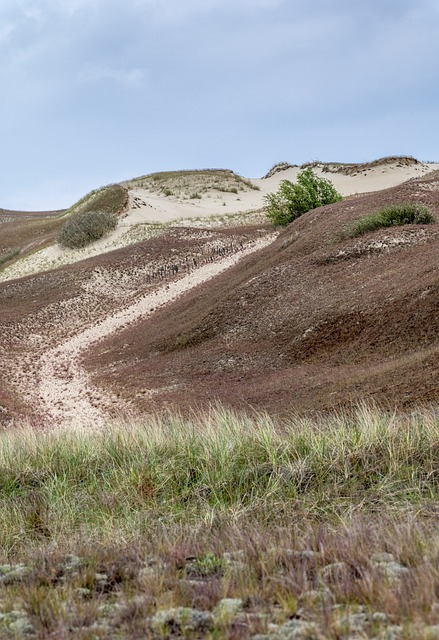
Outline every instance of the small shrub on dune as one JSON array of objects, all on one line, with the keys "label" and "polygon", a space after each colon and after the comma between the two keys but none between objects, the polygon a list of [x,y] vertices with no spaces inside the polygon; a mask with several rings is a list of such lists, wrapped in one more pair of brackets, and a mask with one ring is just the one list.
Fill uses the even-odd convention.
[{"label": "small shrub on dune", "polygon": [[283,180],[280,184],[278,191],[267,195],[264,199],[267,205],[267,215],[274,225],[287,225],[306,212],[321,206],[339,201],[343,198],[336,190],[330,181],[319,177],[314,174],[311,168],[307,168],[299,173],[296,184],[288,180]]},{"label": "small shrub on dune", "polygon": [[368,215],[360,219],[353,224],[348,233],[348,237],[356,237],[377,229],[395,226],[400,226],[410,224],[427,224],[434,223],[435,219],[429,208],[425,205],[408,203],[409,204],[391,205],[382,209],[376,213]]},{"label": "small shrub on dune", "polygon": [[118,220],[115,215],[107,211],[88,211],[80,213],[74,214],[66,223],[61,230],[58,239],[59,244],[65,247],[73,249],[82,248],[96,241],[101,238],[107,233],[116,228]]}]

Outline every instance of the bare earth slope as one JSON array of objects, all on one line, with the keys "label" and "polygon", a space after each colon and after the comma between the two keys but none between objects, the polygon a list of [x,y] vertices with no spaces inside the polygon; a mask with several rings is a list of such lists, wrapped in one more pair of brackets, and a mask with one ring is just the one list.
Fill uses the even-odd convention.
[{"label": "bare earth slope", "polygon": [[218,400],[241,407],[254,406],[278,413],[300,410],[328,409],[370,396],[386,404],[406,407],[437,400],[439,391],[439,225],[409,226],[375,231],[359,238],[339,241],[337,235],[354,220],[387,204],[415,201],[429,204],[439,220],[439,171],[428,176],[379,193],[364,195],[310,212],[297,220],[283,232],[274,244],[203,287],[159,311],[153,321],[140,322],[119,336],[103,342],[87,354],[87,366],[99,384],[109,385],[143,411],[170,405],[189,407]]},{"label": "bare earth slope", "polygon": [[0,423],[8,424],[14,416],[25,416],[38,424],[100,424],[107,413],[127,411],[117,391],[107,393],[88,384],[88,376],[80,364],[83,351],[96,341],[122,328],[142,316],[150,316],[162,305],[225,269],[273,238],[273,231],[265,226],[228,230],[166,229],[158,236],[130,247],[85,260],[63,268],[0,284]]},{"label": "bare earth slope", "polygon": [[[250,199],[269,191],[295,168],[275,172],[259,192],[229,172],[227,188],[242,188],[237,194],[228,190],[227,198],[243,198],[236,218],[218,218],[218,207],[207,202],[202,219],[155,226],[142,221],[142,206],[131,192],[127,218],[128,242],[99,245],[81,255],[67,252],[53,265],[41,261],[41,252],[23,259],[25,277],[14,279],[22,266],[20,259],[2,272],[4,282],[0,282],[0,423],[6,425],[21,415],[38,424],[97,424],[116,413],[153,411],[173,404],[184,410],[218,401],[241,407],[257,407],[276,413],[332,409],[369,395],[392,406],[411,407],[424,402],[437,402],[439,387],[438,349],[439,257],[439,224],[378,230],[356,239],[340,240],[340,233],[353,221],[389,203],[422,202],[429,205],[439,221],[439,174],[415,161],[401,167],[385,164],[361,169],[362,173],[416,170],[418,177],[393,188],[352,196],[337,204],[311,211],[281,232],[278,239],[260,214],[243,214]],[[344,174],[335,164],[330,173],[349,180],[358,178],[344,166]],[[152,194],[160,206],[171,206],[164,195]],[[41,220],[58,221],[58,212],[40,216]],[[4,213],[3,230],[11,222]]]}]

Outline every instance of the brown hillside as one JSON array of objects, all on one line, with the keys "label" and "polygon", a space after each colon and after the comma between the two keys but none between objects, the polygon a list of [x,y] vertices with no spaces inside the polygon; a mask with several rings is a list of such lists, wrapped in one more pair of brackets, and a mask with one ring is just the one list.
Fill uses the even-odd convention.
[{"label": "brown hillside", "polygon": [[312,211],[297,220],[282,233],[274,245],[248,258],[233,269],[160,311],[153,317],[105,340],[89,352],[86,363],[98,383],[111,386],[121,397],[131,400],[137,408],[147,410],[174,404],[182,408],[219,400],[237,406],[253,406],[280,413],[298,410],[330,409],[366,397],[372,397],[383,403],[403,407],[436,401],[439,396],[439,225],[401,227],[375,231],[359,238],[339,241],[339,234],[353,221],[390,203],[421,202],[430,205],[439,221],[439,171],[424,178],[413,180],[393,189],[357,197]]},{"label": "brown hillside", "polygon": [[162,234],[142,242],[57,269],[18,279],[0,283],[0,425],[9,423],[12,417],[22,415],[39,422],[40,412],[38,393],[32,393],[34,385],[38,383],[40,374],[38,363],[40,357],[48,349],[55,347],[92,324],[100,323],[110,314],[125,308],[147,292],[152,291],[172,280],[172,266],[178,266],[180,275],[194,270],[195,266],[219,260],[266,233],[267,228],[241,226],[237,229],[164,229]]}]

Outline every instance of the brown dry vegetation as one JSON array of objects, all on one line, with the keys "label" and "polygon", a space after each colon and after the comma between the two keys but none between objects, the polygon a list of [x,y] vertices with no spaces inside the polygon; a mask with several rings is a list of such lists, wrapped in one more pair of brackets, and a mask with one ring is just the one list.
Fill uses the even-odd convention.
[{"label": "brown dry vegetation", "polygon": [[[439,635],[439,564],[437,528],[439,424],[435,407],[403,416],[366,408],[316,420],[276,420],[252,410],[257,407],[278,415],[339,409],[367,396],[387,407],[408,409],[438,401],[439,224],[380,229],[358,238],[345,237],[352,222],[389,204],[413,202],[427,204],[439,220],[439,176],[438,172],[387,191],[355,197],[305,214],[284,230],[270,247],[243,259],[238,265],[141,321],[97,343],[84,360],[95,382],[119,395],[121,405],[148,412],[176,407],[187,417],[167,413],[134,423],[110,424],[93,432],[35,432],[42,423],[37,395],[30,393],[41,354],[197,266],[235,252],[268,232],[264,225],[224,229],[165,228],[152,239],[49,272],[0,283],[0,422],[5,430],[0,435],[0,638],[97,639],[189,638],[283,640],[291,638],[306,640],[431,640]],[[235,414],[221,410],[198,413],[193,409],[219,401],[248,411]],[[31,429],[6,430],[12,419],[26,416]],[[27,224],[15,221],[18,235]]]},{"label": "brown dry vegetation", "polygon": [[[247,259],[237,267],[157,313],[152,321],[141,322],[94,348],[88,355],[87,365],[100,384],[109,384],[127,399],[135,398],[136,406],[148,410],[172,404],[180,408],[209,403],[215,399],[239,407],[253,406],[284,414],[292,411],[329,410],[369,396],[388,406],[411,407],[436,400],[439,392],[439,371],[437,364],[439,317],[437,313],[439,302],[438,269],[439,246],[438,225],[410,226],[377,230],[359,239],[338,240],[341,231],[345,231],[354,220],[390,204],[417,202],[428,205],[437,218],[439,211],[439,176],[437,172],[392,189],[353,198],[305,214],[286,229],[272,246]],[[154,394],[141,394],[146,390],[153,390]]]},{"label": "brown dry vegetation", "polygon": [[172,266],[178,266],[179,277],[200,265],[238,250],[244,245],[267,231],[266,227],[240,227],[232,230],[208,229],[165,228],[161,234],[149,240],[58,269],[0,284],[0,348],[2,352],[0,363],[0,376],[2,392],[0,422],[7,423],[11,416],[21,412],[27,417],[37,418],[39,413],[38,400],[26,389],[38,375],[36,365],[38,357],[47,349],[57,345],[90,324],[101,321],[111,313],[125,307],[147,292],[164,285],[173,277]]},{"label": "brown dry vegetation", "polygon": [[[381,229],[358,238],[341,239],[354,221],[389,204],[412,202],[428,205],[437,218],[439,210],[439,176],[437,172],[382,192],[357,196],[308,213],[289,226],[270,247],[246,259],[238,266],[146,319],[98,343],[86,356],[86,364],[95,381],[142,413],[171,405],[181,409],[209,404],[217,400],[235,407],[257,407],[280,415],[298,411],[331,410],[370,396],[384,405],[405,408],[436,401],[439,388],[437,353],[439,287],[437,283],[438,224]],[[193,260],[218,259],[218,247],[237,246],[267,231],[261,226],[226,230],[167,229],[156,238],[73,265],[0,285],[2,412],[6,416],[24,409],[25,415],[38,415],[38,404],[22,389],[23,373],[32,380],[35,357],[45,349],[124,306],[173,275],[167,270],[172,264],[193,265]],[[18,361],[21,373],[15,376]]]}]

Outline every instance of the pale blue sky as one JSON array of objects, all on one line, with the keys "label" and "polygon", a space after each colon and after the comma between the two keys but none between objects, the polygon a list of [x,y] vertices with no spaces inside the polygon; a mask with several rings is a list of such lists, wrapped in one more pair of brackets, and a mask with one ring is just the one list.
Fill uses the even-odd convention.
[{"label": "pale blue sky", "polygon": [[170,169],[216,167],[230,168],[248,177],[261,177],[273,163],[285,160],[296,164],[311,160],[364,161],[391,154],[411,154],[423,160],[439,160],[439,0],[0,0],[0,135],[3,161],[0,176],[0,208],[35,209],[66,207],[92,188],[154,171]]}]

